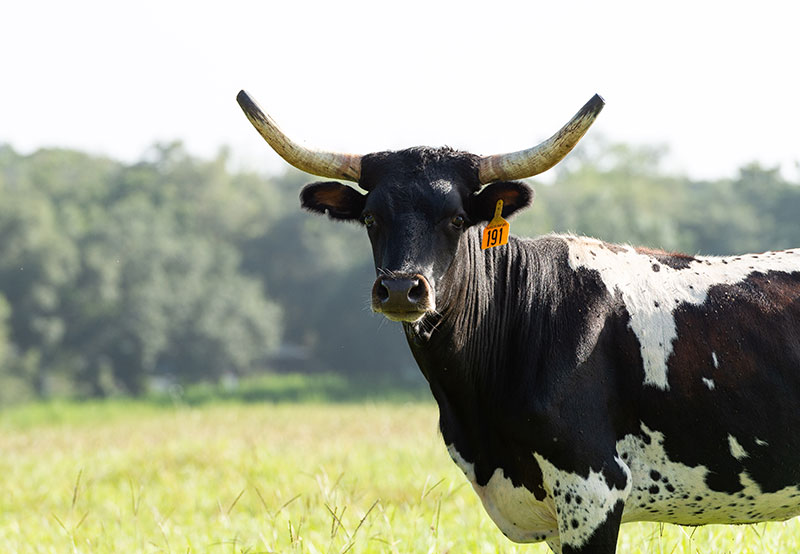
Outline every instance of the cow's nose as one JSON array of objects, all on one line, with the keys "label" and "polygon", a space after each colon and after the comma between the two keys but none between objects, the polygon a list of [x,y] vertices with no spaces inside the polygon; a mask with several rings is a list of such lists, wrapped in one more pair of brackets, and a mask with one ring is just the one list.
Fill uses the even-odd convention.
[{"label": "cow's nose", "polygon": [[378,278],[376,293],[381,303],[386,304],[401,304],[406,302],[412,305],[418,303],[424,294],[424,289],[419,278],[415,277],[407,278],[384,278]]},{"label": "cow's nose", "polygon": [[391,319],[410,321],[417,319],[430,308],[430,288],[425,278],[421,275],[411,275],[380,276],[375,282],[372,293],[372,306],[374,311],[383,313]]}]

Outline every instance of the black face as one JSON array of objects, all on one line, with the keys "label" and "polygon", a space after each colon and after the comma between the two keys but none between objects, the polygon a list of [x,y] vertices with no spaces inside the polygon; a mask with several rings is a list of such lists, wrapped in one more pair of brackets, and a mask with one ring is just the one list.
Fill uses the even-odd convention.
[{"label": "black face", "polygon": [[525,185],[517,182],[494,183],[480,190],[477,169],[477,158],[470,154],[444,149],[416,148],[398,152],[372,154],[363,158],[360,186],[369,192],[364,196],[352,188],[335,182],[314,183],[305,187],[301,194],[301,206],[314,212],[326,213],[333,219],[357,221],[364,225],[371,241],[377,277],[372,293],[372,308],[394,321],[415,322],[437,309],[437,287],[456,257],[460,241],[467,240],[466,233],[470,227],[491,219],[498,199],[504,199],[503,217],[530,204],[533,192]]}]

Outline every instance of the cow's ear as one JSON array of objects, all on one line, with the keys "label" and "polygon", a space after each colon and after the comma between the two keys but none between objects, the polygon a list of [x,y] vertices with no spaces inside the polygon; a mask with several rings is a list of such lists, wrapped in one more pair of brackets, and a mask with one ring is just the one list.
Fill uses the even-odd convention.
[{"label": "cow's ear", "polygon": [[503,199],[502,217],[507,218],[518,210],[523,209],[531,205],[534,195],[533,190],[522,182],[513,181],[509,182],[499,182],[488,185],[469,198],[468,214],[472,221],[476,223],[493,219],[497,200]]},{"label": "cow's ear", "polygon": [[366,195],[360,193],[351,187],[335,182],[320,182],[307,185],[301,191],[300,198],[302,207],[310,211],[323,214],[327,213],[332,219],[345,220],[359,220],[363,211],[366,199]]}]

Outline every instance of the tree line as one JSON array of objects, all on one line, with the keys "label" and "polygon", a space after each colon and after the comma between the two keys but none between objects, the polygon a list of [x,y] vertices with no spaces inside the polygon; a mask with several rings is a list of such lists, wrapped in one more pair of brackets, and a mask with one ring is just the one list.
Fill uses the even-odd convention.
[{"label": "tree line", "polygon": [[[315,178],[293,171],[277,177],[232,169],[226,149],[210,160],[191,156],[180,143],[156,145],[133,165],[73,150],[43,149],[24,156],[8,145],[0,145],[0,402],[55,395],[92,396],[145,393],[153,383],[191,383],[277,370],[332,371],[359,376],[389,375],[414,378],[417,374],[399,327],[369,313],[368,294],[374,276],[368,240],[358,225],[337,224],[300,212],[297,196],[301,186]],[[751,164],[741,168],[736,177],[699,182],[661,170],[664,149],[594,141],[558,165],[552,184],[533,183],[536,193],[535,206],[512,220],[512,233],[529,236],[569,231],[609,240],[693,253],[730,254],[800,246],[800,184],[786,180],[777,169]]]}]

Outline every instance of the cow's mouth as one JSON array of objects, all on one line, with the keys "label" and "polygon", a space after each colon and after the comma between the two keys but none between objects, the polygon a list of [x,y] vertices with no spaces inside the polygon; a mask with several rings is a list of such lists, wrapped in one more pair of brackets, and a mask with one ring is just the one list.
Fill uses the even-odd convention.
[{"label": "cow's mouth", "polygon": [[374,310],[377,312],[383,314],[388,320],[399,322],[414,323],[420,320],[428,313],[427,310],[418,310],[412,311],[394,312],[383,310]]}]

